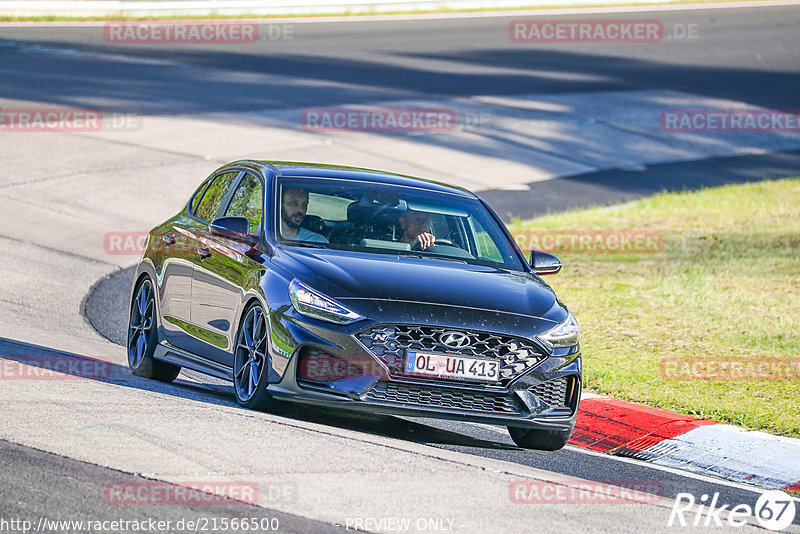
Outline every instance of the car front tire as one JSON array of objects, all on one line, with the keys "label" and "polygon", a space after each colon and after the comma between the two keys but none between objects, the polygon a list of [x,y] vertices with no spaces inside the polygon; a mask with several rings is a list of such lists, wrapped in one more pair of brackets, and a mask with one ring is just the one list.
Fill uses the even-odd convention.
[{"label": "car front tire", "polygon": [[571,432],[569,431],[546,429],[530,429],[515,427],[508,427],[509,434],[514,442],[521,448],[549,451],[559,450],[565,446],[571,437]]},{"label": "car front tire", "polygon": [[237,401],[243,407],[259,410],[269,410],[274,408],[276,403],[271,397],[267,391],[270,361],[268,349],[269,335],[266,315],[263,307],[258,303],[253,303],[246,310],[237,334],[234,352],[234,390]]},{"label": "car front tire", "polygon": [[165,382],[173,382],[181,371],[181,367],[154,359],[153,355],[158,341],[154,291],[152,283],[149,277],[145,277],[138,284],[131,304],[127,342],[128,362],[130,369],[135,376],[153,379]]}]

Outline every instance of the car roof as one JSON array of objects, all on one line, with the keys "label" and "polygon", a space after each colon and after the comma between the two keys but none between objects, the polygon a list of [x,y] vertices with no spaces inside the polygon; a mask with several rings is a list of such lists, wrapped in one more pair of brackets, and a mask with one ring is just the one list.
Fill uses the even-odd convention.
[{"label": "car roof", "polygon": [[346,179],[393,185],[398,185],[448,193],[471,198],[477,198],[475,194],[463,188],[436,181],[395,173],[349,166],[302,162],[274,161],[260,160],[249,163],[257,163],[264,167],[272,167],[280,176],[293,177],[312,177]]}]

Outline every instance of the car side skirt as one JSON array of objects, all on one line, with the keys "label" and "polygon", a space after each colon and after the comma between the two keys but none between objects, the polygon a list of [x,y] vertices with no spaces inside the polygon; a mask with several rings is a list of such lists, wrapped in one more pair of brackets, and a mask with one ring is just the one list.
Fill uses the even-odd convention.
[{"label": "car side skirt", "polygon": [[156,346],[154,354],[154,358],[161,360],[189,369],[210,375],[223,380],[233,381],[233,369],[213,361],[198,356],[174,347],[163,341]]}]

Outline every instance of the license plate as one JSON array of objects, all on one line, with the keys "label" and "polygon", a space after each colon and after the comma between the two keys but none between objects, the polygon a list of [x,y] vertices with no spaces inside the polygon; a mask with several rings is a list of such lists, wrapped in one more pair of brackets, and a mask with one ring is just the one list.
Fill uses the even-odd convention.
[{"label": "license plate", "polygon": [[405,369],[406,374],[423,375],[438,378],[456,380],[471,380],[491,382],[499,381],[499,361],[453,355],[408,351],[406,356]]}]

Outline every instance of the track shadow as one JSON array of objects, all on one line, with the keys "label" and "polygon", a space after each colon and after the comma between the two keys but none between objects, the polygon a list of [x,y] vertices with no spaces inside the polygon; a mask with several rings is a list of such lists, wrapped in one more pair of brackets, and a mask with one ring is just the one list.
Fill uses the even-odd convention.
[{"label": "track shadow", "polygon": [[[666,499],[674,499],[681,493],[688,492],[696,495],[720,493],[718,505],[732,506],[755,501],[754,490],[733,485],[721,485],[712,478],[698,478],[671,471],[646,469],[642,462],[622,461],[618,458],[599,454],[588,456],[584,451],[570,446],[555,452],[525,450],[496,441],[467,435],[391,416],[352,414],[342,411],[319,409],[298,405],[282,405],[276,414],[271,415],[271,421],[278,424],[292,424],[302,421],[429,445],[435,447],[527,466],[543,471],[541,476],[556,482],[564,477],[574,477],[600,483],[599,492],[607,485],[625,487],[647,485]],[[180,377],[176,382],[168,384],[131,376],[127,367],[82,355],[57,350],[0,337],[0,380],[47,379],[56,361],[64,365],[87,366],[90,372],[71,377],[77,380],[95,380],[121,386],[219,406],[238,407],[228,386],[198,383]],[[26,373],[28,378],[8,376]]]},{"label": "track shadow", "polygon": [[492,189],[479,192],[479,196],[492,206],[501,218],[508,223],[514,216],[523,219],[545,214],[590,207],[611,205],[647,196],[664,191],[680,191],[796,176],[800,174],[800,150],[768,154],[708,159],[704,160],[653,165],[639,171],[614,169],[529,184],[528,190],[512,190]]},{"label": "track shadow", "polygon": [[[736,66],[669,63],[667,55],[620,56],[607,49],[517,47],[507,41],[507,20],[497,20],[496,37],[481,36],[483,48],[433,53],[387,51],[372,60],[353,52],[338,56],[320,54],[311,43],[319,43],[320,35],[298,35],[296,44],[281,51],[263,45],[245,49],[127,46],[27,39],[0,40],[0,94],[5,99],[71,107],[95,107],[106,113],[126,113],[154,115],[242,112],[254,123],[262,121],[283,129],[301,130],[299,110],[305,107],[323,107],[408,98],[433,101],[438,98],[489,95],[588,93],[600,91],[671,90],[729,99],[775,109],[796,109],[800,78],[795,72]],[[650,166],[642,172],[613,169],[533,184],[525,191],[494,189],[480,193],[505,220],[594,204],[604,205],[664,190],[688,189],[800,173],[800,157],[759,155]],[[555,134],[535,131],[523,132],[511,141],[502,135],[482,130],[471,136],[374,133],[380,136],[403,135],[411,144],[434,146],[516,163],[530,168],[533,175],[548,172],[542,158],[549,155],[601,169],[614,163],[603,158],[613,150],[608,139],[582,137],[578,128]],[[537,115],[561,121],[571,117],[590,122],[595,119],[591,106],[580,112],[573,109],[558,109],[548,114],[546,106],[536,112],[509,104],[490,108],[498,122]],[[621,153],[636,152],[639,135],[622,142]],[[724,136],[716,136],[712,144],[745,149]],[[415,157],[413,147],[402,154],[388,154],[400,158]],[[431,68],[433,61],[453,68]],[[41,83],[43,73],[56,83]],[[565,156],[564,146],[575,147]],[[269,157],[267,152],[253,157]]]},{"label": "track shadow", "polygon": [[[355,104],[400,94],[409,95],[461,96],[585,92],[645,89],[667,89],[735,99],[766,107],[791,109],[797,105],[796,95],[800,93],[800,79],[795,73],[744,67],[676,64],[659,60],[660,56],[629,57],[591,52],[577,46],[571,49],[520,48],[503,41],[487,42],[484,49],[442,53],[385,52],[379,59],[317,55],[310,45],[298,45],[289,52],[257,47],[241,50],[175,47],[121,46],[72,42],[0,39],[0,93],[6,98],[69,106],[100,106],[105,112],[159,114],[285,109],[293,107]],[[279,75],[286,78],[270,80],[268,87],[248,75]],[[443,61],[458,68],[430,69],[430,61]],[[59,83],[37,83],[40,73],[46,73]],[[498,31],[505,30],[499,20]]]},{"label": "track shadow", "polygon": [[[185,370],[174,383],[165,383],[133,376],[128,367],[101,359],[57,350],[0,337],[0,380],[92,380],[145,391],[154,392],[194,401],[243,409],[236,403],[231,387],[219,381],[199,382],[186,379],[186,375],[203,380],[204,375]],[[475,448],[508,449],[506,445],[428,426],[392,416],[361,414],[339,410],[281,403],[273,415],[289,420],[310,422],[382,436],[435,445],[467,446]]]}]

